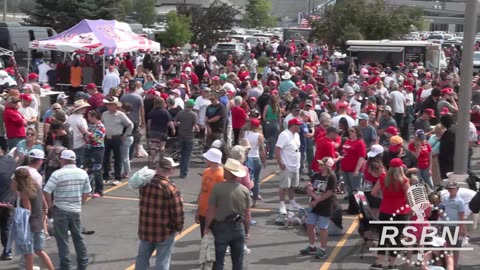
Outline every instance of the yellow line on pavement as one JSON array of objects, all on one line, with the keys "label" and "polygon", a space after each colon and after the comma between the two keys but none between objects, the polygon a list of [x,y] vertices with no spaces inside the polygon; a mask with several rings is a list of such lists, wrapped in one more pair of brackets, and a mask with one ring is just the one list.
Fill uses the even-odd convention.
[{"label": "yellow line on pavement", "polygon": [[272,179],[279,171],[280,170],[277,170],[273,172],[262,180],[261,179],[260,184],[262,184]]},{"label": "yellow line on pavement", "polygon": [[[117,186],[115,186],[105,190],[103,193],[103,194],[107,194],[108,193],[124,186],[128,184],[128,181],[126,181],[122,183]],[[88,201],[92,199],[92,197],[88,197],[86,201]]]},{"label": "yellow line on pavement", "polygon": [[358,220],[354,220],[345,234],[342,238],[336,245],[334,249],[327,259],[320,268],[320,270],[328,270],[335,259],[338,255],[343,246],[347,243],[346,242],[350,236],[357,227],[358,223]]},{"label": "yellow line on pavement", "polygon": [[[175,237],[175,241],[177,241],[179,240],[194,230],[199,227],[199,224],[194,224],[192,225],[183,231]],[[132,264],[132,265],[125,269],[126,270],[134,270],[135,268],[135,264]],[[156,251],[154,251],[152,255],[152,257],[156,256]]]}]

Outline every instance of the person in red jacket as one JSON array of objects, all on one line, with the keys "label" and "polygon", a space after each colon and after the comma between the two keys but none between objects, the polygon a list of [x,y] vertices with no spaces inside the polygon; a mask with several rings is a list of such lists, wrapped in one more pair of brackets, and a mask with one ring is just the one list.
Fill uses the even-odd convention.
[{"label": "person in red jacket", "polygon": [[14,148],[20,140],[25,139],[26,134],[25,127],[27,124],[26,120],[18,110],[19,106],[20,100],[18,96],[8,96],[5,105],[5,109],[3,113],[4,123],[6,131],[7,138],[7,145],[10,150]]},{"label": "person in red jacket", "polygon": [[243,99],[239,96],[234,97],[234,106],[231,108],[232,126],[234,137],[234,145],[238,145],[239,143],[240,132],[242,128],[246,123],[246,121],[248,117],[247,112],[241,107]]},{"label": "person in red jacket", "polygon": [[186,75],[189,79],[192,86],[196,85],[200,85],[200,81],[198,77],[195,73],[192,72],[191,68],[187,67],[185,70],[185,73]]}]

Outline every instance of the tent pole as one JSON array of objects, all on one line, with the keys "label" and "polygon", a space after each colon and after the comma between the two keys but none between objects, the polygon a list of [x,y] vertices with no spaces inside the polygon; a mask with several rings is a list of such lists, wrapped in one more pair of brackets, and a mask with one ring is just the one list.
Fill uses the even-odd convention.
[{"label": "tent pole", "polygon": [[103,59],[103,64],[102,75],[103,73],[102,80],[105,75],[106,70],[105,67],[105,54],[102,55]]}]

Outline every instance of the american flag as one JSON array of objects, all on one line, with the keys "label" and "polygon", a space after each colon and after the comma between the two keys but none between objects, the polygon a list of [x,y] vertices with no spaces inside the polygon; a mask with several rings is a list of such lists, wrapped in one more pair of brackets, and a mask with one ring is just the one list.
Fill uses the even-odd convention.
[{"label": "american flag", "polygon": [[310,28],[310,21],[315,20],[321,19],[320,18],[320,16],[310,15],[308,15],[304,12],[300,12],[298,15],[298,23],[299,27],[304,28]]}]

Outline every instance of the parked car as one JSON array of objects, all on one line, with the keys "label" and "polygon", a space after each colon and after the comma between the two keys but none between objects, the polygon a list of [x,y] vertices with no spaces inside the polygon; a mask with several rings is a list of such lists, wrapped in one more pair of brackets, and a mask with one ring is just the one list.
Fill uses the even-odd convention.
[{"label": "parked car", "polygon": [[474,52],[473,63],[473,72],[475,73],[479,73],[480,71],[480,51],[476,51]]},{"label": "parked car", "polygon": [[244,44],[236,42],[221,42],[223,43],[218,43],[214,46],[213,51],[215,52],[217,59],[222,65],[226,65],[227,60],[229,55],[233,56],[234,61],[238,61],[238,60],[242,61],[248,53],[245,49]]}]

